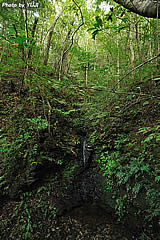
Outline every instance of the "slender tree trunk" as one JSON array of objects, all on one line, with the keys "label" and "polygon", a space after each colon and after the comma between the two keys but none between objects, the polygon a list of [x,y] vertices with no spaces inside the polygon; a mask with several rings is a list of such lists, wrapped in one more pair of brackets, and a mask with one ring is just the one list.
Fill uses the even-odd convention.
[{"label": "slender tree trunk", "polygon": [[[159,38],[159,12],[158,11],[159,1],[157,0],[157,4],[156,2],[157,8],[157,55],[160,51],[160,47]],[[159,70],[159,59],[157,59],[157,70]]]},{"label": "slender tree trunk", "polygon": [[46,51],[44,61],[44,65],[47,65],[49,57],[49,53],[51,42],[52,37],[53,33],[53,31],[58,20],[60,16],[56,16],[50,29],[50,30],[47,43]]},{"label": "slender tree trunk", "polygon": [[40,41],[40,53],[42,54],[43,43],[44,29],[44,20],[43,20],[41,32]]},{"label": "slender tree trunk", "polygon": [[149,57],[152,57],[152,45],[151,32],[151,19],[149,19]]},{"label": "slender tree trunk", "polygon": [[[21,93],[21,89],[22,91],[24,85],[24,81],[27,75],[28,70],[28,66],[29,52],[28,48],[26,48],[26,54],[25,63],[25,67],[22,79],[22,83],[20,91]],[[27,9],[25,6],[24,13],[25,25],[26,39],[26,45],[28,45],[29,37],[28,29],[28,25],[27,20],[28,22],[27,15]],[[24,2],[25,4],[25,1]]]},{"label": "slender tree trunk", "polygon": [[130,48],[131,56],[130,61],[132,70],[134,67],[134,59],[135,57],[133,43],[133,34],[132,30],[133,32],[132,24],[130,24],[130,30],[129,28],[130,36]]},{"label": "slender tree trunk", "polygon": [[68,52],[66,52],[67,47],[68,49],[67,43],[69,39],[71,34],[71,30],[69,30],[65,38],[63,45],[64,45],[64,49],[62,51],[61,56],[59,62],[59,73],[58,74],[59,78],[59,82],[61,80],[61,76],[63,63],[65,58],[66,58]]},{"label": "slender tree trunk", "polygon": [[71,62],[72,58],[72,55],[69,60],[67,65],[66,74],[68,74],[70,69]]},{"label": "slender tree trunk", "polygon": [[[89,67],[89,63],[88,63],[85,68],[85,84],[87,88],[88,86],[88,73]],[[87,39],[86,44],[86,54],[88,54],[88,31],[87,33],[87,37],[86,41]],[[87,61],[88,61],[88,60],[87,59]]]},{"label": "slender tree trunk", "polygon": [[138,54],[139,60],[141,56],[140,53],[140,47],[139,34],[139,25],[138,21],[135,25],[136,36],[137,48]]},{"label": "slender tree trunk", "polygon": [[32,30],[32,35],[31,33],[32,37],[30,43],[31,46],[30,46],[28,54],[28,58],[30,58],[32,54],[32,44],[34,40],[35,33],[38,21],[38,18],[35,18],[35,19]]},{"label": "slender tree trunk", "polygon": [[[120,62],[119,49],[119,34],[121,34],[117,32],[117,37],[116,41],[117,45],[117,52],[118,50],[117,55],[117,82],[118,84],[117,85],[119,89],[120,85],[119,87],[119,82],[120,68]],[[118,21],[117,23],[117,29],[118,27]]]},{"label": "slender tree trunk", "polygon": [[51,42],[52,37],[54,29],[58,20],[61,16],[65,8],[64,8],[60,14],[54,18],[53,24],[52,25],[50,29],[47,43],[46,51],[44,61],[44,65],[47,65],[49,57],[49,53]]},{"label": "slender tree trunk", "polygon": [[94,71],[96,71],[96,67],[97,57],[97,47],[96,38],[94,42],[96,54],[95,58],[94,67]]}]

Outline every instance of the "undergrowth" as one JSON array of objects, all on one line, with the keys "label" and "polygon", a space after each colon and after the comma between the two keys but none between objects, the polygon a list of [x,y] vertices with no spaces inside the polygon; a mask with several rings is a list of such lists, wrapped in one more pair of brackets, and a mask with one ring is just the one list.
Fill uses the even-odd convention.
[{"label": "undergrowth", "polygon": [[[104,96],[100,98],[98,103],[101,107],[101,111],[96,110],[95,117],[92,123],[94,130],[90,136],[91,142],[93,142],[96,147],[98,155],[99,155],[98,160],[99,167],[105,180],[105,190],[111,192],[115,201],[115,210],[120,220],[127,218],[128,213],[143,219],[143,223],[146,227],[146,231],[150,231],[147,226],[155,226],[159,227],[160,219],[160,190],[159,186],[160,176],[159,164],[160,152],[159,146],[160,140],[160,123],[159,119],[160,115],[159,106],[160,102],[158,96],[159,92],[155,84],[155,82],[145,82],[140,86],[144,94],[139,96],[132,94],[120,95],[108,100],[108,104],[102,104]],[[88,112],[93,111],[88,105]],[[149,89],[152,89],[152,93],[148,93]]]},{"label": "undergrowth", "polygon": [[10,218],[2,218],[0,225],[1,232],[1,238],[6,239],[7,235],[9,239],[25,240],[32,239],[44,239],[46,235],[50,236],[52,230],[51,229],[52,222],[55,221],[56,215],[56,208],[52,200],[53,194],[53,188],[52,184],[47,186],[40,186],[37,190],[21,194],[20,199],[15,205],[14,209],[10,215]]}]

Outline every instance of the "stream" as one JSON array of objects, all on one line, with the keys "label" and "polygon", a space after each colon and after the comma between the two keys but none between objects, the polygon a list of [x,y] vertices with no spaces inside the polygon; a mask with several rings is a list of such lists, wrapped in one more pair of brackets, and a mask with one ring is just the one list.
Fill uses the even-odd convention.
[{"label": "stream", "polygon": [[86,136],[81,143],[82,147],[80,153],[78,167],[74,171],[72,182],[69,186],[65,192],[61,201],[57,200],[56,208],[58,209],[58,220],[54,229],[55,238],[48,238],[51,239],[62,240],[67,239],[80,240],[102,240],[100,239],[109,240],[126,240],[137,239],[132,231],[128,229],[117,221],[115,217],[114,209],[113,209],[103,201],[103,190],[101,186],[101,178],[96,161],[96,157],[92,148],[88,143]]}]

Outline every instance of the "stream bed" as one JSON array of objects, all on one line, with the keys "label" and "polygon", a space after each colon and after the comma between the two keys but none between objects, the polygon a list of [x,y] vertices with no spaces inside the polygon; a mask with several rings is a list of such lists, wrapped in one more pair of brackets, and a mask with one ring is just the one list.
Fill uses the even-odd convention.
[{"label": "stream bed", "polygon": [[[50,233],[46,234],[46,239],[65,240],[128,240],[137,239],[134,232],[133,232],[116,220],[114,210],[110,205],[106,204],[103,200],[103,191],[101,173],[99,173],[99,168],[98,168],[95,156],[91,155],[86,146],[87,143],[86,138],[81,146],[83,146],[82,155],[79,159],[80,159],[78,166],[73,170],[71,182],[67,184],[67,188],[65,190],[61,189],[59,182],[57,186],[60,194],[57,194],[58,197],[54,199],[56,205],[58,219],[54,221],[55,226]],[[63,197],[60,195],[63,191]]]},{"label": "stream bed", "polygon": [[93,213],[93,208],[92,210],[88,207],[82,207],[80,208],[73,209],[70,215],[61,217],[56,224],[56,228],[52,229],[53,230],[53,234],[47,236],[49,237],[45,239],[66,240],[120,240],[127,240],[136,239],[136,237],[123,226],[119,223],[115,222],[110,215],[99,215],[96,208],[95,210],[94,208],[95,213]]}]

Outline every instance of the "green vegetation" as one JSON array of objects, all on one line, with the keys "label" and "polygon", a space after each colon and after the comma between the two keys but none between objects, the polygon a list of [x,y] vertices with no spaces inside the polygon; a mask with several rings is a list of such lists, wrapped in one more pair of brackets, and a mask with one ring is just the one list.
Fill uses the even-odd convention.
[{"label": "green vegetation", "polygon": [[[1,236],[5,239],[8,235],[10,238],[23,239],[33,239],[33,231],[37,233],[34,236],[34,238],[45,237],[45,233],[50,234],[50,233],[49,229],[51,225],[51,222],[55,220],[56,214],[56,209],[52,200],[53,192],[53,188],[49,185],[47,186],[40,187],[35,191],[23,193],[20,197],[20,202],[16,203],[11,215],[9,219],[2,220],[0,225],[1,227]],[[41,232],[41,236],[39,232],[35,230],[37,230],[38,228]]]},{"label": "green vegetation", "polygon": [[[0,91],[0,197],[17,200],[15,208],[11,207],[9,213],[1,214],[0,227],[3,231],[0,235],[4,239],[40,239],[36,234],[36,228],[43,239],[47,235],[51,224],[51,220],[56,218],[56,209],[52,198],[56,191],[54,186],[56,177],[61,178],[63,187],[67,187],[71,182],[77,168],[80,148],[80,139],[85,131],[89,137],[89,142],[94,146],[99,172],[104,178],[104,190],[111,192],[115,201],[115,210],[121,222],[129,213],[144,219],[144,227],[156,224],[159,228],[160,220],[160,148],[160,103],[159,32],[159,19],[148,19],[128,11],[110,0],[112,7],[108,12],[99,8],[101,1],[67,1],[56,1],[52,4],[48,1],[42,1],[42,7],[36,8],[14,9],[0,6]],[[147,229],[141,238],[150,236]],[[9,232],[7,226],[11,226]]]}]

